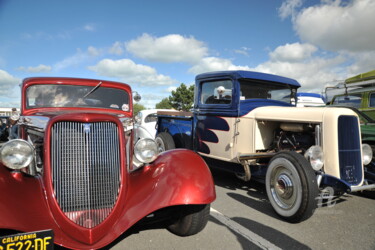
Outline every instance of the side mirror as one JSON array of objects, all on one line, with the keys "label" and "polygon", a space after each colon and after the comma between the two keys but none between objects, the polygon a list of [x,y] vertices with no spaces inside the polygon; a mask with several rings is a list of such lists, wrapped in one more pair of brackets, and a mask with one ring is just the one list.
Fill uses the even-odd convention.
[{"label": "side mirror", "polygon": [[138,92],[134,91],[132,92],[133,96],[133,100],[136,102],[139,102],[141,100],[141,96]]}]

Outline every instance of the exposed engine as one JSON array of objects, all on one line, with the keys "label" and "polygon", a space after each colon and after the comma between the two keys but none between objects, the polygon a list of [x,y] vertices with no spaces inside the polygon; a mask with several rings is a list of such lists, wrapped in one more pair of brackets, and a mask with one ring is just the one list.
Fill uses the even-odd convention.
[{"label": "exposed engine", "polygon": [[303,153],[311,146],[315,144],[315,138],[314,125],[310,124],[302,124],[286,123],[282,123],[279,128],[275,130],[274,138],[273,147],[276,151],[286,150],[301,151]]}]

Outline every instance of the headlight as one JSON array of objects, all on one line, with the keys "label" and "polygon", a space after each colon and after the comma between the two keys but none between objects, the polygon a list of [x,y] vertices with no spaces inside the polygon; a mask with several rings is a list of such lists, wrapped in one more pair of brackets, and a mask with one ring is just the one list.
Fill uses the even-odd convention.
[{"label": "headlight", "polygon": [[141,119],[142,119],[140,115],[136,115],[138,116],[135,116],[135,123],[141,125]]},{"label": "headlight", "polygon": [[8,167],[12,169],[19,169],[23,168],[27,166],[31,163],[33,159],[34,147],[28,142],[24,140],[19,139],[15,139],[7,142],[1,147],[0,152],[0,158],[3,164]]},{"label": "headlight", "polygon": [[362,160],[364,165],[367,165],[372,161],[373,153],[371,146],[370,146],[367,144],[362,144]]},{"label": "headlight", "polygon": [[155,160],[158,154],[157,145],[155,141],[149,138],[143,138],[138,141],[135,146],[134,151],[135,157],[141,162],[145,163],[149,163]]},{"label": "headlight", "polygon": [[310,163],[313,169],[316,171],[320,170],[323,167],[324,163],[324,156],[322,148],[319,146],[311,146],[305,153],[305,157]]}]

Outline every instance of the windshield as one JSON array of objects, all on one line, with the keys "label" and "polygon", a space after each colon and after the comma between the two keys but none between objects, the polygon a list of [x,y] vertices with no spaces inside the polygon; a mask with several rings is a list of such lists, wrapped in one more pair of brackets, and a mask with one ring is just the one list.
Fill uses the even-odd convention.
[{"label": "windshield", "polygon": [[362,100],[362,94],[360,93],[358,94],[354,94],[338,96],[335,98],[332,104],[337,105],[347,106],[356,108],[360,108]]},{"label": "windshield", "polygon": [[91,86],[71,85],[32,85],[27,90],[26,94],[27,104],[26,102],[27,108],[56,107],[82,107],[105,108],[125,111],[129,111],[129,96],[127,92],[121,89],[101,87],[96,88],[95,91],[91,91],[96,87]]},{"label": "windshield", "polygon": [[257,99],[266,99],[280,101],[285,102],[289,104],[295,104],[295,89],[292,89],[289,85],[285,84],[257,81],[255,80],[243,79],[239,80],[240,84],[240,100]]}]

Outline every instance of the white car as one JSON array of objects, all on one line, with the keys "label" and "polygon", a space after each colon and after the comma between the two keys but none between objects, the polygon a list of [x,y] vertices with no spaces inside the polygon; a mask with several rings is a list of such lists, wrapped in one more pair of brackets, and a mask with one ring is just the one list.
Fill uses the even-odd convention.
[{"label": "white car", "polygon": [[156,132],[157,114],[158,111],[172,111],[168,109],[146,109],[148,110],[143,110],[139,111],[135,117],[135,129],[136,133],[135,136],[135,141],[137,141],[142,138],[148,138],[155,139]]},{"label": "white car", "polygon": [[325,106],[325,103],[324,98],[321,94],[311,93],[305,93],[299,92],[301,93],[297,93],[297,107],[304,107],[321,106]]}]

